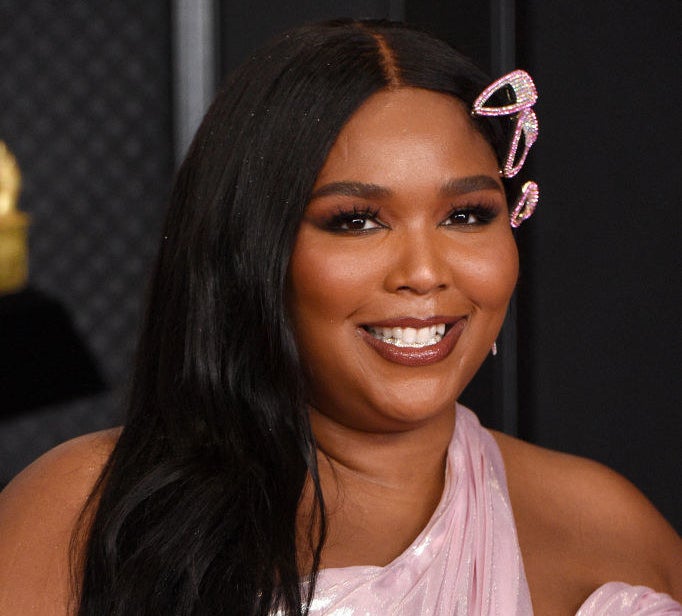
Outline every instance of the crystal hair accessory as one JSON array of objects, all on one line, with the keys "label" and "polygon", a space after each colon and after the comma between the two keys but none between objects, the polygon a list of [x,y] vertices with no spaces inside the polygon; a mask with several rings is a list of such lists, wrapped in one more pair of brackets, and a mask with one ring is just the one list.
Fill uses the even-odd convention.
[{"label": "crystal hair accessory", "polygon": [[[475,100],[472,107],[472,116],[490,116],[494,117],[516,115],[513,135],[505,162],[500,172],[503,177],[512,178],[521,170],[530,149],[537,139],[539,130],[537,117],[532,108],[538,98],[536,86],[529,74],[522,70],[515,70],[491,83]],[[538,185],[534,182],[526,182],[512,212],[510,219],[512,227],[516,228],[533,213],[539,198]],[[492,104],[495,98],[502,100],[501,104]],[[523,138],[523,151],[519,154],[522,136]]]},{"label": "crystal hair accessory", "polygon": [[528,181],[523,186],[519,197],[516,202],[510,217],[510,223],[513,228],[518,228],[522,222],[528,219],[533,213],[539,200],[539,189],[537,184],[533,181]]},{"label": "crystal hair accessory", "polygon": [[[532,109],[528,108],[521,111],[518,116],[509,152],[502,172],[504,177],[509,178],[514,177],[520,170],[525,162],[528,152],[536,140],[538,135],[538,123],[536,115]],[[524,148],[522,154],[517,158],[517,154],[520,140],[522,133],[524,137]]]},{"label": "crystal hair accessory", "polygon": [[[519,69],[501,77],[488,86],[473,103],[473,111],[474,115],[495,116],[510,115],[532,107],[537,100],[537,92],[534,82],[528,73]],[[509,88],[513,94],[513,99],[508,104],[500,106],[486,106],[494,94]]]}]

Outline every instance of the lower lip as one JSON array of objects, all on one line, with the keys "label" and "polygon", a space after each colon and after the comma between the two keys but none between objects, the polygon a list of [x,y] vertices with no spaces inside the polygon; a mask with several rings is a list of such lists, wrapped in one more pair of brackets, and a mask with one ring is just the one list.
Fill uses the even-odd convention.
[{"label": "lower lip", "polygon": [[436,344],[418,348],[408,347],[400,347],[383,342],[373,336],[363,328],[359,328],[360,334],[367,344],[371,347],[383,358],[391,362],[411,367],[426,366],[440,362],[450,354],[458,341],[466,323],[466,319],[462,318],[455,322],[440,341]]}]

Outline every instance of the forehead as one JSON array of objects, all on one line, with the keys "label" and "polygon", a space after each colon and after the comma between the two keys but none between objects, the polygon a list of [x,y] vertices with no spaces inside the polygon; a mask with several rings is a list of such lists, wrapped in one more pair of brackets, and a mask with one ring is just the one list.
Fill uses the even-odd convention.
[{"label": "forehead", "polygon": [[485,173],[497,175],[498,164],[491,146],[476,129],[464,104],[452,96],[418,88],[401,88],[396,90],[380,91],[369,98],[354,114],[340,132],[318,177],[317,186],[329,181],[352,180],[392,182],[421,173],[431,176],[464,176]]}]

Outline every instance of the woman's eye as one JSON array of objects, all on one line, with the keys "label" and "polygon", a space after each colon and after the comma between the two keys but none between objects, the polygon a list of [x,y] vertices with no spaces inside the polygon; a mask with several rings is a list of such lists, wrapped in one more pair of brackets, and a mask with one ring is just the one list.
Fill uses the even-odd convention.
[{"label": "woman's eye", "polygon": [[376,219],[377,212],[341,212],[336,215],[326,224],[327,228],[333,231],[339,231],[360,232],[383,227]]},{"label": "woman's eye", "polygon": [[354,231],[365,230],[371,228],[376,228],[380,226],[373,219],[355,216],[343,222],[340,226],[341,229],[353,230]]},{"label": "woman's eye", "polygon": [[496,209],[485,206],[470,207],[460,208],[452,211],[443,224],[445,226],[470,226],[487,224],[493,220],[497,215]]},{"label": "woman's eye", "polygon": [[474,213],[469,211],[462,212],[457,212],[451,215],[448,219],[447,224],[475,224],[480,221],[478,219]]}]

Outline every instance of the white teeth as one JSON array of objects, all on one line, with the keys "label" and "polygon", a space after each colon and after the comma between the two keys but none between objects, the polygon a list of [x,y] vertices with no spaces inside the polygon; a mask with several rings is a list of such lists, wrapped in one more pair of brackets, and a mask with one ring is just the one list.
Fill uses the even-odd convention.
[{"label": "white teeth", "polygon": [[436,344],[441,341],[445,333],[446,325],[443,323],[435,325],[429,326],[422,328],[414,328],[408,327],[404,328],[398,327],[391,328],[387,327],[373,327],[369,328],[369,332],[377,339],[385,343],[400,347],[404,347],[419,348]]},{"label": "white teeth", "polygon": [[423,344],[435,336],[431,332],[431,327],[424,327],[426,328],[421,328],[417,331],[415,331],[416,338],[416,342]]}]

